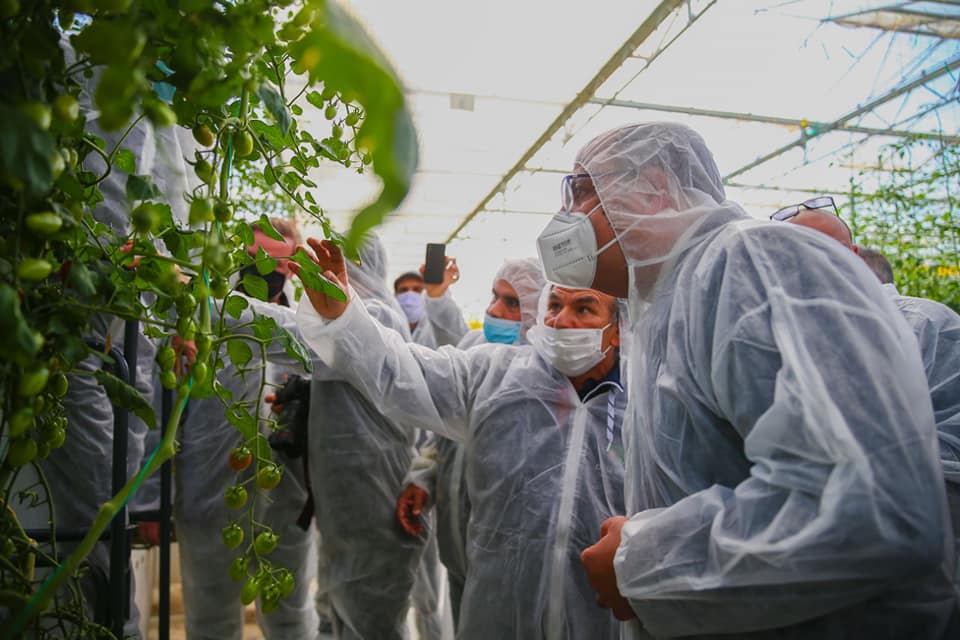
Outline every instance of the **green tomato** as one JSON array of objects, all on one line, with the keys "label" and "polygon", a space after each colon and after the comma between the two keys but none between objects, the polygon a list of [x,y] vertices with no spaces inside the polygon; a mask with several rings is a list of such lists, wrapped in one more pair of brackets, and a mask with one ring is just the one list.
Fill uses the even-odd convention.
[{"label": "green tomato", "polygon": [[339,125],[334,125],[332,129],[331,135],[333,138],[338,140],[342,138],[343,132],[343,128]]},{"label": "green tomato", "polygon": [[72,122],[78,118],[79,114],[79,104],[76,98],[69,94],[64,94],[56,97],[53,102],[53,112],[60,121],[68,123]]},{"label": "green tomato", "polygon": [[201,145],[205,147],[210,147],[215,142],[215,137],[209,126],[202,124],[194,127],[192,131],[194,139]]},{"label": "green tomato", "polygon": [[34,121],[38,125],[40,129],[46,131],[50,126],[52,120],[50,107],[40,102],[30,102],[20,105],[20,110]]},{"label": "green tomato", "polygon": [[189,212],[189,223],[192,225],[200,225],[210,221],[214,220],[213,201],[209,198],[202,197],[200,198],[194,198],[191,202]]},{"label": "green tomato", "polygon": [[230,221],[233,216],[233,210],[229,203],[218,199],[214,207],[214,215],[216,220],[224,223]]},{"label": "green tomato", "polygon": [[325,86],[321,94],[321,100],[327,102],[333,98],[337,94],[334,88],[330,86]]},{"label": "green tomato", "polygon": [[37,444],[37,448],[36,459],[42,460],[48,458],[51,451],[51,448],[48,442],[41,442]]},{"label": "green tomato", "polygon": [[33,404],[33,408],[36,415],[39,416],[43,414],[46,406],[46,401],[44,396],[39,394],[34,397]]},{"label": "green tomato", "polygon": [[233,138],[234,150],[238,157],[246,157],[250,155],[254,148],[254,141],[252,135],[247,131],[234,132]]},{"label": "green tomato", "polygon": [[196,308],[197,304],[196,298],[190,292],[185,292],[176,299],[176,306],[178,314],[182,316],[191,315]]},{"label": "green tomato", "polygon": [[18,384],[18,394],[23,397],[33,397],[42,391],[45,387],[48,381],[50,374],[48,367],[40,366],[24,372]]},{"label": "green tomato", "polygon": [[51,169],[54,180],[58,179],[65,169],[66,167],[66,161],[63,155],[58,151],[50,158]]},{"label": "green tomato", "polygon": [[159,128],[164,128],[173,126],[177,124],[177,117],[174,111],[166,104],[162,102],[149,102],[145,107],[145,113],[153,125]]},{"label": "green tomato", "polygon": [[227,296],[229,292],[229,284],[225,277],[217,277],[210,281],[210,293],[215,297],[213,298],[221,299]]},{"label": "green tomato", "polygon": [[196,331],[196,324],[190,314],[180,315],[177,321],[177,329],[180,336],[187,341],[191,341],[194,339]]},{"label": "green tomato", "polygon": [[207,379],[208,371],[207,363],[202,362],[196,362],[191,369],[194,384],[198,385],[203,383]]},{"label": "green tomato", "polygon": [[204,360],[209,353],[212,346],[213,341],[210,334],[201,332],[197,334],[194,341],[197,349],[197,357]]},{"label": "green tomato", "polygon": [[240,485],[233,485],[226,490],[224,497],[224,501],[227,507],[233,509],[240,509],[246,504],[248,497],[246,489]]},{"label": "green tomato", "polygon": [[282,469],[273,463],[260,468],[257,475],[257,485],[262,489],[269,490],[275,488],[279,483],[282,477]]},{"label": "green tomato", "polygon": [[209,162],[201,158],[196,161],[194,168],[195,173],[201,181],[207,184],[211,184],[215,179],[214,169]]},{"label": "green tomato", "polygon": [[24,435],[27,431],[35,426],[35,415],[33,409],[29,407],[23,407],[15,412],[10,418],[9,427],[9,437],[14,439]]},{"label": "green tomato", "polygon": [[278,539],[278,536],[271,531],[264,531],[257,535],[254,542],[254,549],[258,555],[267,555],[273,552],[276,547]]},{"label": "green tomato", "polygon": [[20,467],[30,462],[36,458],[38,451],[37,443],[31,438],[26,437],[18,439],[11,439],[7,453],[6,464],[11,467]]},{"label": "green tomato", "polygon": [[248,575],[249,561],[245,556],[241,556],[234,559],[230,566],[229,572],[231,579],[237,582],[244,580]]},{"label": "green tomato", "polygon": [[277,576],[277,582],[279,586],[280,594],[282,598],[286,598],[295,590],[296,584],[295,576],[287,569],[282,569]]},{"label": "green tomato", "polygon": [[332,120],[336,117],[337,113],[337,109],[335,105],[330,104],[325,108],[324,115],[327,120]]},{"label": "green tomato", "polygon": [[17,267],[16,272],[18,277],[24,280],[31,281],[38,281],[47,278],[53,270],[53,266],[46,260],[37,258],[24,258]]},{"label": "green tomato", "polygon": [[349,126],[355,126],[359,121],[360,115],[359,111],[352,111],[348,113],[345,119],[345,124]]},{"label": "green tomato", "polygon": [[40,235],[50,235],[59,231],[63,223],[62,217],[51,211],[44,212],[34,213],[27,216],[25,220],[26,227],[32,231]]},{"label": "green tomato", "polygon": [[159,350],[157,354],[156,359],[162,371],[171,371],[176,361],[176,350],[171,346],[165,346]]},{"label": "green tomato", "polygon": [[224,544],[230,549],[236,549],[242,544],[244,537],[244,531],[237,523],[232,523],[223,528],[222,533],[222,539]]},{"label": "green tomato", "polygon": [[263,589],[261,596],[261,612],[265,614],[270,614],[278,608],[281,597],[280,591],[277,585],[273,584],[270,584]]},{"label": "green tomato", "polygon": [[155,203],[150,202],[144,202],[137,206],[131,213],[131,223],[135,231],[142,234],[148,234],[153,232],[157,225],[158,221],[158,216]]},{"label": "green tomato", "polygon": [[252,603],[256,598],[259,592],[260,588],[259,580],[255,577],[249,577],[241,589],[241,602],[245,605]]},{"label": "green tomato", "polygon": [[362,157],[362,161],[363,165],[369,165],[371,164],[373,160],[372,155],[368,152],[364,153]]},{"label": "green tomato", "polygon": [[171,370],[167,370],[161,372],[160,379],[161,385],[166,389],[174,389],[177,385],[177,378],[175,373]]},{"label": "green tomato", "polygon": [[65,443],[66,433],[65,429],[56,426],[48,435],[44,443],[48,445],[52,449],[59,449]]}]

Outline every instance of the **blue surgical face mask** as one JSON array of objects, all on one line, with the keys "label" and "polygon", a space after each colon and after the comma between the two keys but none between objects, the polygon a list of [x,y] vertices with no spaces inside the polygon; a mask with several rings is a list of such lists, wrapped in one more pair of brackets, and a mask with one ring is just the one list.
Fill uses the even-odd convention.
[{"label": "blue surgical face mask", "polygon": [[422,294],[412,291],[407,291],[396,295],[397,300],[404,312],[410,324],[417,324],[424,318],[425,312],[425,302]]},{"label": "blue surgical face mask", "polygon": [[489,314],[485,314],[483,325],[483,329],[485,337],[488,343],[515,344],[519,338],[522,325],[522,321],[513,321],[494,317]]}]

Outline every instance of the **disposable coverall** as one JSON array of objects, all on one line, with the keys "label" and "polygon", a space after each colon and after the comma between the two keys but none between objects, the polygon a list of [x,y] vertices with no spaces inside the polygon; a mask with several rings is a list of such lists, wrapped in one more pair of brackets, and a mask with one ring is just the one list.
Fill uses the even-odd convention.
[{"label": "disposable coverall", "polygon": [[411,332],[413,342],[434,349],[447,345],[456,345],[468,333],[469,328],[463,318],[462,312],[448,291],[439,297],[434,297],[424,294],[425,306],[425,313],[424,317]]},{"label": "disposable coverall", "polygon": [[[457,441],[431,433],[427,444],[420,449],[429,453],[416,459],[405,484],[414,484],[426,490],[436,507],[436,533],[440,559],[447,570],[454,621],[458,620],[460,603],[466,575],[466,560],[465,539],[470,510],[464,479],[464,447]],[[525,333],[536,321],[538,299],[545,283],[539,259],[531,258],[506,260],[494,277],[494,283],[504,279],[518,293],[522,326],[518,344],[526,344]],[[464,349],[487,342],[482,330],[474,330],[465,335],[457,346]]]},{"label": "disposable coverall", "polygon": [[625,524],[614,564],[619,586],[648,632],[657,637],[734,635],[738,638],[956,638],[957,597],[951,585],[952,548],[929,393],[913,335],[865,265],[831,238],[797,234],[785,225],[749,220],[739,206],[725,199],[719,173],[701,137],[685,126],[655,123],[624,127],[599,136],[578,153],[575,171],[588,173],[613,230],[629,272],[630,338],[643,348],[629,353],[630,405],[625,422],[627,514],[636,514]]},{"label": "disposable coverall", "polygon": [[[317,525],[320,532],[320,564],[326,576],[321,576],[330,600],[335,636],[340,640],[376,638],[386,640],[406,638],[406,618],[415,576],[425,541],[403,533],[395,520],[395,504],[413,457],[413,433],[401,427],[377,399],[366,399],[344,380],[344,366],[327,367],[318,361],[313,372],[310,403],[309,462]],[[386,255],[381,242],[372,235],[361,249],[361,266],[348,262],[350,277],[359,295],[356,306],[365,306],[371,316],[400,340],[410,339],[406,320],[386,285]]]},{"label": "disposable coverall", "polygon": [[[238,640],[243,637],[243,606],[240,600],[241,582],[232,581],[229,574],[230,564],[243,550],[227,550],[221,539],[221,529],[241,513],[228,508],[223,501],[225,488],[247,477],[234,471],[228,464],[230,451],[242,442],[242,437],[227,420],[225,406],[217,396],[190,400],[182,429],[179,450],[175,463],[176,495],[174,513],[181,558],[181,571],[184,595],[186,633],[190,640]],[[310,539],[306,532],[300,532],[299,549],[287,549],[293,543],[287,530],[276,529],[281,538],[270,560],[294,572],[297,583],[295,592],[281,601],[278,610],[261,620],[266,638],[313,638],[317,627],[316,614],[306,595],[315,569],[313,564],[288,562],[287,557],[307,557]],[[229,391],[234,402],[244,402],[259,409],[261,417],[268,411],[262,406],[259,344],[250,344],[255,357],[244,367],[253,369],[242,376],[225,354],[222,368],[217,372],[218,380]],[[234,332],[249,332],[241,326],[254,320],[254,314],[273,318],[278,325],[298,335],[292,309],[247,297],[249,305],[237,321],[225,314],[224,319]],[[266,362],[291,372],[304,374],[298,362],[287,353],[279,339],[266,343]],[[264,495],[263,501],[271,500],[270,493],[297,490],[296,470],[286,469],[281,484]],[[261,517],[265,504],[259,502],[257,515]],[[218,322],[216,304],[212,320]]]},{"label": "disposable coverall", "polygon": [[[940,448],[940,454],[954,534],[956,538],[955,550],[960,554],[960,315],[945,305],[929,299],[900,295],[894,284],[882,284],[883,288],[891,297],[911,328],[918,342],[930,391]],[[958,566],[956,583],[960,586],[960,566]]]},{"label": "disposable coverall", "polygon": [[621,466],[608,435],[616,432],[626,400],[617,383],[603,383],[582,401],[567,378],[552,368],[533,348],[486,344],[464,352],[447,346],[435,351],[404,342],[400,336],[379,326],[355,298],[340,318],[328,323],[320,318],[309,303],[301,304],[298,313],[302,333],[319,358],[348,377],[351,383],[409,433],[422,427],[465,443],[465,475],[471,511],[466,541],[468,567],[457,635],[458,639],[619,638],[619,625],[608,612],[598,608],[579,562],[579,554],[595,537],[601,521],[622,511]]}]

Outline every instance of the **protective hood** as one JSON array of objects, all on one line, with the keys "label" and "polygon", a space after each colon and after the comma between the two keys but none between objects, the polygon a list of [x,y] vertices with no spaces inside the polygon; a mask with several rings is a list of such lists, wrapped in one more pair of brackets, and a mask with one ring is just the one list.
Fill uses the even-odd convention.
[{"label": "protective hood", "polygon": [[588,173],[630,269],[630,298],[648,298],[662,270],[662,265],[700,241],[725,221],[747,216],[739,205],[726,200],[721,177],[713,158],[701,136],[687,126],[671,123],[644,123],[614,129],[595,138],[578,153],[576,160],[577,170]]}]

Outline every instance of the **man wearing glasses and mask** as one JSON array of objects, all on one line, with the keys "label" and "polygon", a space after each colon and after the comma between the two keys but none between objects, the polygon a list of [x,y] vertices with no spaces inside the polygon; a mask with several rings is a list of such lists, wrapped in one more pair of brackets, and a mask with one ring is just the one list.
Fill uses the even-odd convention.
[{"label": "man wearing glasses and mask", "polygon": [[577,154],[572,183],[563,207],[537,239],[547,279],[566,286],[589,286],[629,300],[627,372],[630,402],[624,422],[627,515],[605,522],[601,540],[583,553],[583,564],[602,604],[630,622],[628,635],[657,637],[816,638],[957,638],[957,596],[952,583],[952,549],[944,534],[948,526],[932,410],[914,338],[873,277],[853,254],[814,234],[802,237],[787,225],[751,220],[739,205],[726,200],[720,174],[701,136],[673,122],[623,126],[596,137]]}]

